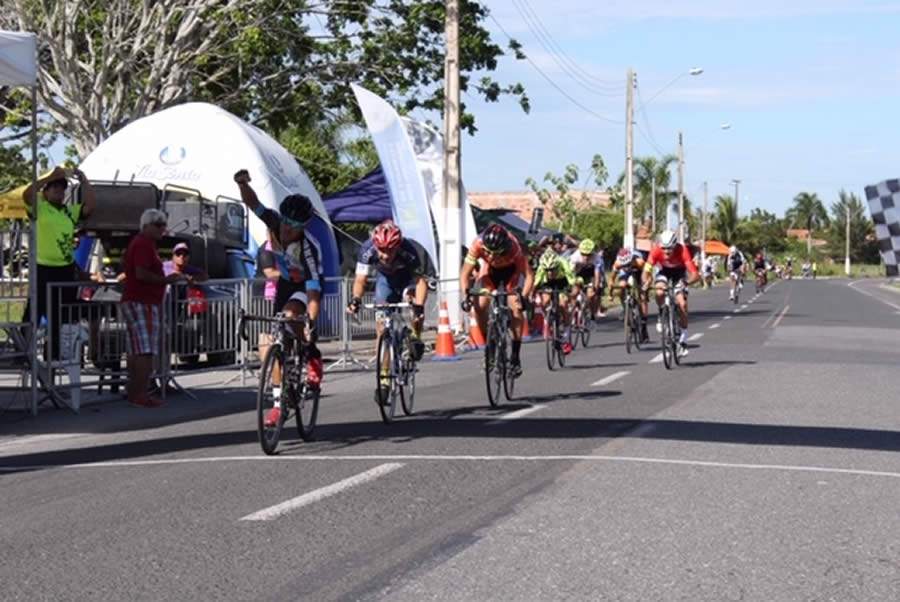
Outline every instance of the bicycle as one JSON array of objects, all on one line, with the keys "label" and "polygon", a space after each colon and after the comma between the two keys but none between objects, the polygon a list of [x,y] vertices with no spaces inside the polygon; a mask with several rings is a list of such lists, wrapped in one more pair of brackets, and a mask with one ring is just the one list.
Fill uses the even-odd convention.
[{"label": "bicycle", "polygon": [[583,291],[577,296],[573,305],[570,321],[571,325],[573,351],[577,346],[579,338],[582,345],[587,350],[590,341],[592,320],[585,317],[591,313],[586,296]]},{"label": "bicycle", "polygon": [[756,293],[761,294],[765,292],[766,280],[766,273],[764,269],[756,269]]},{"label": "bicycle", "polygon": [[630,354],[633,348],[640,350],[643,342],[643,333],[646,327],[646,318],[642,313],[640,309],[640,295],[639,288],[635,285],[634,276],[630,274],[624,287],[617,286],[613,288],[625,288],[625,295],[623,307],[623,317],[626,352]]},{"label": "bicycle", "polygon": [[684,285],[680,283],[673,287],[670,281],[666,283],[664,302],[660,309],[660,318],[662,325],[661,347],[665,368],[671,370],[674,365],[681,365],[681,355],[680,342],[681,328],[678,313],[678,307],[674,296],[680,291],[684,291]]},{"label": "bicycle", "polygon": [[516,377],[510,368],[512,343],[510,331],[511,317],[511,311],[508,304],[508,296],[519,296],[519,292],[482,291],[484,292],[469,292],[467,297],[490,297],[491,301],[484,358],[485,378],[488,400],[492,407],[497,407],[500,402],[501,387],[508,402],[513,400]]},{"label": "bicycle", "polygon": [[[307,386],[307,363],[310,344],[294,333],[293,327],[300,326],[303,333],[310,323],[308,317],[289,318],[280,313],[273,317],[248,314],[241,310],[240,317],[240,336],[246,341],[250,341],[246,328],[248,320],[271,324],[271,343],[261,365],[257,395],[257,426],[259,441],[265,455],[273,455],[278,445],[283,427],[291,418],[295,418],[299,435],[305,442],[313,439],[320,399],[320,389]],[[276,405],[276,400],[281,408],[280,420],[274,426],[265,426],[266,414]],[[280,385],[273,383],[276,367],[280,377]]]},{"label": "bicycle", "polygon": [[411,303],[397,303],[365,304],[366,309],[373,309],[383,316],[383,328],[376,345],[376,392],[381,390],[383,374],[389,375],[390,381],[387,397],[378,404],[383,423],[388,424],[392,422],[396,413],[397,402],[399,398],[405,416],[413,415],[416,383],[416,360],[411,338],[412,331],[403,318],[398,315],[403,309],[410,308]]},{"label": "bicycle", "polygon": [[742,274],[738,271],[731,271],[730,277],[732,284],[731,293],[731,297],[735,305],[739,304],[739,297],[740,291],[742,287]]},{"label": "bicycle", "polygon": [[561,317],[561,313],[559,307],[559,298],[560,290],[555,288],[541,289],[537,293],[547,293],[551,295],[551,300],[550,305],[545,314],[545,325],[547,329],[547,336],[545,336],[546,354],[547,363],[549,370],[553,371],[556,364],[561,368],[565,366],[565,354],[563,348],[565,341],[562,330]]}]

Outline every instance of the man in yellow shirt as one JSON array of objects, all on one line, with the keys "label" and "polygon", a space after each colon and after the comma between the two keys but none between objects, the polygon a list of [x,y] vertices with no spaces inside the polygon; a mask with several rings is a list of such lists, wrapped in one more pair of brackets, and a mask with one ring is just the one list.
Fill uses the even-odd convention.
[{"label": "man in yellow shirt", "polygon": [[[47,316],[51,326],[53,347],[52,357],[57,359],[59,346],[59,324],[58,307],[60,303],[69,304],[76,302],[77,288],[66,287],[50,301],[49,311],[46,296],[48,283],[63,282],[73,282],[79,280],[79,272],[74,260],[76,223],[81,219],[90,215],[95,208],[95,191],[84,174],[76,168],[72,174],[80,180],[82,204],[65,204],[67,189],[69,185],[67,171],[58,165],[50,174],[38,179],[35,186],[31,185],[25,189],[23,196],[26,206],[36,220],[37,252],[37,303],[38,317]],[[30,315],[30,307],[26,306],[24,317],[26,322]],[[41,198],[37,195],[37,190],[41,191]]]}]

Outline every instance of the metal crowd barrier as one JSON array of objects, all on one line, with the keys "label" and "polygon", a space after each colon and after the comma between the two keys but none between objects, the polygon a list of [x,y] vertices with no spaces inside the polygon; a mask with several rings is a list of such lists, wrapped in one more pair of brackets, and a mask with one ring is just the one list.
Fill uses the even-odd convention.
[{"label": "metal crowd barrier", "polygon": [[[158,357],[169,361],[158,361],[153,376],[167,385],[183,374],[231,368],[239,369],[242,380],[259,362],[259,346],[264,345],[268,330],[263,324],[248,324],[249,341],[242,340],[238,331],[241,310],[254,314],[270,315],[274,313],[273,300],[265,296],[265,279],[219,279],[191,285],[179,284],[168,287],[161,313],[161,349]],[[52,310],[43,329],[46,345],[41,345],[42,388],[55,401],[61,401],[77,411],[81,389],[94,386],[114,390],[126,382],[125,359],[127,352],[126,326],[120,321],[119,310],[122,288],[118,283],[51,283],[47,285],[48,308]],[[345,311],[351,297],[353,277],[327,279],[326,290],[337,289],[323,295],[317,329],[320,341],[341,341],[340,359],[329,366],[328,370],[349,367],[367,367],[366,363],[353,358],[350,345],[354,339],[375,339],[375,315],[372,309],[361,309],[357,320],[351,320]],[[459,294],[456,280],[435,282],[426,305],[426,328],[437,328],[440,301]],[[374,293],[370,291],[363,296],[364,303],[374,302]]]}]

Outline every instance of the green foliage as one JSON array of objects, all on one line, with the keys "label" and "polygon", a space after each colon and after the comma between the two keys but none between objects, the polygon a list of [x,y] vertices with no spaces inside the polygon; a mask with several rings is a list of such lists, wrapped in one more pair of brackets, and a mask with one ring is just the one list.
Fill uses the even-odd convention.
[{"label": "green foliage", "polygon": [[[572,190],[572,186],[579,181],[579,170],[576,164],[568,164],[560,177],[548,171],[542,180],[549,184],[550,188],[540,186],[537,181],[530,177],[526,179],[525,184],[533,191],[544,206],[550,205],[551,212],[548,216],[548,220],[562,225],[571,229],[578,214],[584,205],[589,204],[588,195],[584,190],[579,193]],[[591,179],[595,187],[603,187],[608,177],[608,170],[601,155],[595,154],[592,159],[590,171],[584,183]]]},{"label": "green foliage", "polygon": [[596,242],[599,248],[604,249],[608,257],[616,253],[623,243],[624,233],[624,214],[620,211],[602,208],[595,208],[579,212],[564,225],[560,222],[552,221],[547,223],[548,227],[561,230],[579,239],[590,238]]},{"label": "green foliage", "polygon": [[715,200],[714,211],[710,216],[710,238],[716,238],[729,245],[736,243],[738,224],[737,208],[733,198],[728,195],[718,195]]},{"label": "green foliage", "polygon": [[874,235],[874,224],[868,216],[866,207],[855,193],[851,193],[841,190],[837,201],[831,205],[831,222],[825,236],[829,243],[828,250],[831,256],[837,259],[845,257],[846,253],[846,237],[847,209],[850,209],[850,254],[851,262],[876,263],[880,260],[877,242]]},{"label": "green foliage", "polygon": [[786,232],[783,221],[774,214],[757,208],[752,210],[750,216],[741,220],[737,226],[734,243],[746,252],[754,252],[765,249],[768,254],[783,252],[787,246]]}]

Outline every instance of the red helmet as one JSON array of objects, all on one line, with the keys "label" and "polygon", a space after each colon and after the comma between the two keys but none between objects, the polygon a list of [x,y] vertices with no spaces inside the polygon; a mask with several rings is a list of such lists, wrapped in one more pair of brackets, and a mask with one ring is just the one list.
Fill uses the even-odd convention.
[{"label": "red helmet", "polygon": [[376,226],[372,234],[372,239],[375,247],[380,251],[387,252],[395,249],[400,246],[403,239],[400,228],[391,220],[387,220]]}]

